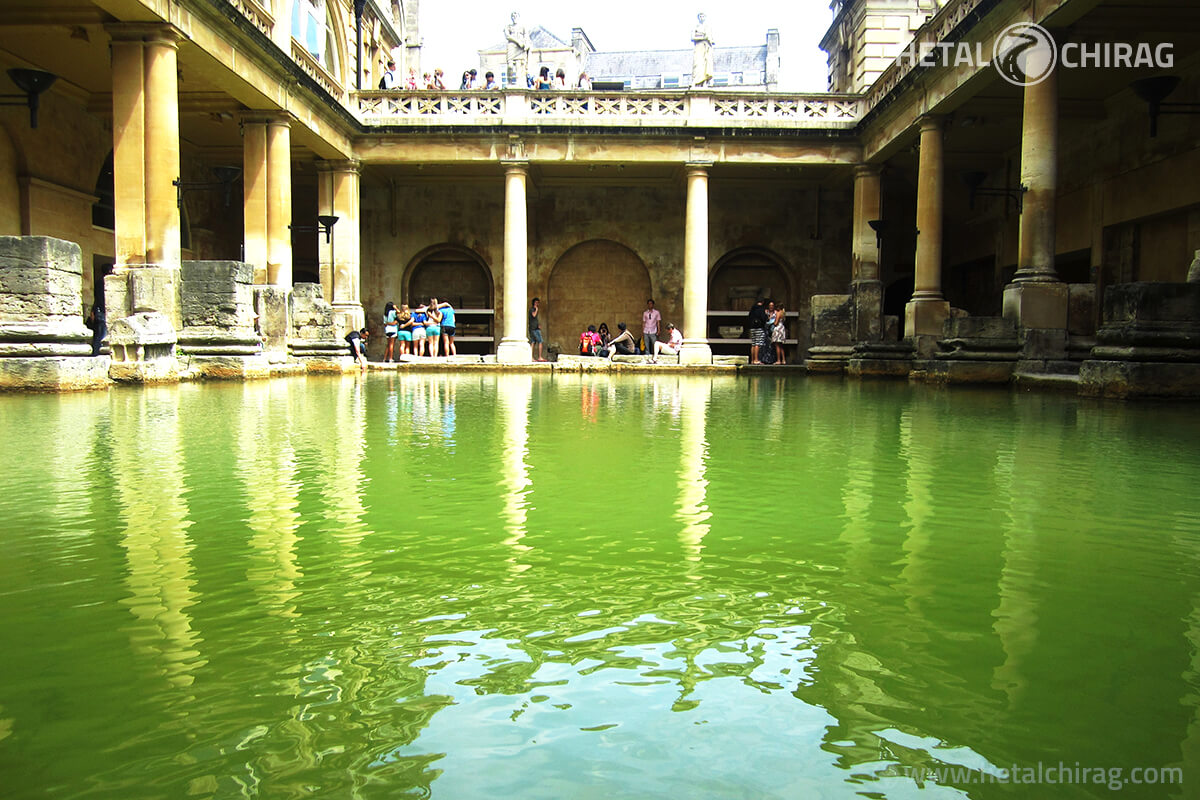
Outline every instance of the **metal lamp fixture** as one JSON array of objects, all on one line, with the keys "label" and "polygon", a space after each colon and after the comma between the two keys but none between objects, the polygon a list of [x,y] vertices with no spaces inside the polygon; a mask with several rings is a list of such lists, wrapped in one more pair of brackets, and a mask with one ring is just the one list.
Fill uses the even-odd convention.
[{"label": "metal lamp fixture", "polygon": [[1177,88],[1182,80],[1176,76],[1164,75],[1137,80],[1131,83],[1130,87],[1138,97],[1147,103],[1150,119],[1150,138],[1157,138],[1158,117],[1165,114],[1184,115],[1200,114],[1200,103],[1168,103],[1164,100]]},{"label": "metal lamp fixture", "polygon": [[981,186],[988,175],[982,171],[970,171],[963,173],[962,177],[969,189],[969,209],[974,210],[976,196],[987,196],[1004,197],[1015,201],[1017,213],[1021,214],[1023,210],[1023,196],[1028,190],[1028,186],[1020,185],[1014,187],[992,188]]},{"label": "metal lamp fixture", "polygon": [[338,222],[339,217],[335,215],[319,215],[317,218],[317,225],[289,225],[289,229],[294,233],[314,232],[325,235],[327,245],[331,243],[333,226]]},{"label": "metal lamp fixture", "polygon": [[172,182],[177,188],[177,207],[182,208],[183,196],[186,191],[193,191],[222,189],[224,193],[224,206],[228,208],[231,204],[233,184],[242,173],[242,167],[230,165],[220,165],[212,168],[212,172],[217,181],[205,182],[185,182],[178,178]]},{"label": "metal lamp fixture", "polygon": [[19,95],[0,95],[0,105],[27,105],[30,111],[30,126],[35,130],[38,126],[38,112],[40,97],[57,79],[57,75],[43,70],[20,68],[12,68],[7,71],[10,80],[25,94]]}]

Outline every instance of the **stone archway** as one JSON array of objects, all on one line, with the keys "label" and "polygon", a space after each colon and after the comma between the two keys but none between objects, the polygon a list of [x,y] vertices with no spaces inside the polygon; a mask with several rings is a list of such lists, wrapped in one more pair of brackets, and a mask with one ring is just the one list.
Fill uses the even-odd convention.
[{"label": "stone archway", "polygon": [[635,336],[640,335],[642,312],[651,293],[651,284],[648,271],[642,260],[629,248],[610,240],[592,240],[575,245],[560,257],[551,273],[544,302],[545,316],[542,327],[547,344],[555,344],[563,354],[578,353],[579,334],[591,324],[606,322],[615,337],[618,322],[625,321]]},{"label": "stone archway", "polygon": [[741,248],[728,253],[718,260],[710,275],[708,299],[710,310],[748,311],[758,295],[775,299],[790,309],[795,309],[799,300],[795,292],[794,282],[783,259],[768,250],[757,248]]},{"label": "stone archway", "polygon": [[491,271],[482,257],[470,249],[450,244],[442,244],[428,248],[417,255],[410,264],[404,277],[401,295],[395,298],[396,303],[422,304],[432,297],[449,302],[460,312],[456,319],[458,329],[456,339],[461,344],[474,344],[472,350],[481,349],[486,352],[494,350],[496,331],[494,324],[494,283]]}]

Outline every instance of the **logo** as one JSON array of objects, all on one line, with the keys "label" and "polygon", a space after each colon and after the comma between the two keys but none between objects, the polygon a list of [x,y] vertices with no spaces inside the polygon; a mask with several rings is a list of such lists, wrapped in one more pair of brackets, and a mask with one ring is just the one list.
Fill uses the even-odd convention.
[{"label": "logo", "polygon": [[1037,24],[1021,22],[1009,26],[1002,31],[995,41],[992,63],[1003,78],[1010,83],[1022,87],[1035,85],[1045,80],[1055,68],[1058,58],[1055,42],[1048,31]]}]

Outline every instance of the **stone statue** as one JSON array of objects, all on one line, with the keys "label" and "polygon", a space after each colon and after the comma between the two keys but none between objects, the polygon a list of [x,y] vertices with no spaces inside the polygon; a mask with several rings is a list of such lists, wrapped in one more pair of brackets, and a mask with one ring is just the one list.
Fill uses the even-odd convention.
[{"label": "stone statue", "polygon": [[507,68],[509,73],[510,85],[524,88],[527,75],[527,67],[530,55],[530,42],[526,29],[520,24],[518,13],[514,11],[511,15],[511,22],[505,29],[505,35],[507,42]]},{"label": "stone statue", "polygon": [[708,32],[705,13],[699,13],[697,18],[698,22],[692,38],[694,45],[692,73],[692,87],[703,87],[711,85],[714,73],[713,58],[713,42]]},{"label": "stone statue", "polygon": [[1189,268],[1187,278],[1187,282],[1192,283],[1200,283],[1200,250],[1196,250],[1194,255],[1194,259]]}]

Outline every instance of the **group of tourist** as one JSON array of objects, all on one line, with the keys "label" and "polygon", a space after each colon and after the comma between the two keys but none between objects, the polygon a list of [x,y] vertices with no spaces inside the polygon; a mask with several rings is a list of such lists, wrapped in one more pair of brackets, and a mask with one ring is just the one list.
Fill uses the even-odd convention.
[{"label": "group of tourist", "polygon": [[[652,299],[648,299],[646,309],[643,313],[642,337],[640,345],[623,321],[618,323],[618,335],[612,337],[606,322],[602,322],[598,325],[590,325],[580,335],[580,355],[604,357],[611,361],[614,356],[644,354],[650,356],[649,363],[656,363],[660,355],[677,355],[683,343],[683,333],[672,324],[667,323],[668,339],[665,343],[658,339],[661,316]],[[535,297],[530,326],[531,339],[540,354],[541,337],[539,328],[534,325],[538,301]]]},{"label": "group of tourist", "polygon": [[[425,90],[443,91],[447,89],[443,69],[437,68],[431,73],[426,71],[419,81],[415,70],[410,68],[406,79],[402,83],[394,60],[389,60],[387,69],[381,77],[377,87],[381,90],[406,90],[410,91]],[[547,91],[568,89],[565,71],[560,67],[552,77],[548,66],[542,66],[537,76],[525,75],[526,88]],[[471,69],[463,71],[459,91],[498,91],[501,87],[493,72],[488,70],[480,80],[477,69]],[[574,87],[583,91],[590,91],[592,87],[591,80],[586,72],[581,72]]]},{"label": "group of tourist", "polygon": [[411,307],[405,303],[398,307],[391,300],[386,303],[383,316],[385,342],[384,362],[393,362],[404,356],[432,357],[457,355],[455,340],[455,310],[449,302],[430,297],[428,303]]},{"label": "group of tourist", "polygon": [[774,300],[760,297],[748,313],[746,326],[749,331],[751,343],[749,364],[786,364],[785,342],[787,338],[786,329],[786,311],[781,304],[777,306]]}]

